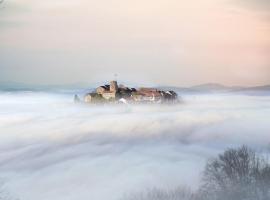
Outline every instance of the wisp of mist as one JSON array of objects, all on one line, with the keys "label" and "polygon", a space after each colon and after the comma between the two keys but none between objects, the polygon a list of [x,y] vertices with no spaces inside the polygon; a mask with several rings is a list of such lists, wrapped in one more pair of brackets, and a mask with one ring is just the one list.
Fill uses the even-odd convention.
[{"label": "wisp of mist", "polygon": [[249,145],[259,151],[268,147],[270,142],[270,96],[266,95],[257,96],[224,94],[195,94],[182,96],[183,102],[176,105],[138,105],[98,106],[74,104],[72,95],[68,93],[30,92],[0,92],[0,179],[3,184],[3,189],[21,200],[76,200],[80,199],[103,200],[117,200],[126,194],[141,191],[152,187],[168,189],[184,185],[196,189],[207,159],[215,156],[229,147],[237,147],[243,144]]}]

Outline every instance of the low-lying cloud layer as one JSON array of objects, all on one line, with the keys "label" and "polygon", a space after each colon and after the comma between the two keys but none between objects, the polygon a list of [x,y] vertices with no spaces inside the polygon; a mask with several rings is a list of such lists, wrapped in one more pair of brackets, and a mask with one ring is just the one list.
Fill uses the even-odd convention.
[{"label": "low-lying cloud layer", "polygon": [[98,107],[72,104],[72,97],[64,94],[32,93],[0,93],[0,175],[5,183],[5,189],[22,200],[67,200],[90,199],[95,200],[118,199],[125,194],[143,190],[148,187],[172,188],[181,185],[189,185],[196,188],[206,160],[229,147],[247,144],[259,150],[266,148],[270,141],[269,131],[270,101],[270,96],[212,95],[197,95],[184,96],[184,104],[172,106],[161,106],[157,105],[145,106],[108,106]]}]

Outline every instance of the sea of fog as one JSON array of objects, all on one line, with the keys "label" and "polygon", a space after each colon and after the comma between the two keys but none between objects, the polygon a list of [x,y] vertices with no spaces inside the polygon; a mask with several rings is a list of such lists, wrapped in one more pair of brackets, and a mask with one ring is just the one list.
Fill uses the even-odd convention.
[{"label": "sea of fog", "polygon": [[258,96],[223,94],[202,94],[182,95],[183,103],[176,105],[96,106],[73,104],[73,93],[57,92],[18,92],[0,92],[0,173],[1,191],[9,196],[25,200],[118,200],[124,195],[145,190],[152,187],[169,189],[180,186],[186,185],[194,188],[198,187],[202,172],[207,159],[212,158],[229,147],[237,147],[243,144],[249,145],[259,151],[264,151],[269,148],[270,140],[270,95]]}]

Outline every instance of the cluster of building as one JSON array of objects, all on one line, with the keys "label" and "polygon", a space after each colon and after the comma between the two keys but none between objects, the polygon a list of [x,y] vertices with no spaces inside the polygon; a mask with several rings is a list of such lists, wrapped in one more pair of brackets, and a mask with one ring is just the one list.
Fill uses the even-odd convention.
[{"label": "cluster of building", "polygon": [[164,103],[168,102],[172,103],[177,102],[178,98],[176,92],[172,91],[165,91],[159,90],[155,88],[137,88],[139,89],[131,88],[127,87],[123,85],[118,85],[117,81],[111,81],[109,85],[106,85],[100,86],[94,91],[85,95],[84,100],[87,103],[117,102],[130,103],[142,102],[143,103],[151,102],[154,103]]}]

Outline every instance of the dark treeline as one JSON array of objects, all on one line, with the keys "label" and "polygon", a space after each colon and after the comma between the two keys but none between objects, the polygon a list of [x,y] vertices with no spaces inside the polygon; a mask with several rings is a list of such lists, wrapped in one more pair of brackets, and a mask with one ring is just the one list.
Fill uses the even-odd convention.
[{"label": "dark treeline", "polygon": [[209,160],[206,165],[204,170],[200,188],[195,192],[183,187],[172,190],[166,190],[154,189],[144,192],[124,197],[123,200],[270,200],[270,164],[266,158],[260,155],[253,150],[245,146],[243,146],[237,149],[229,149],[217,156],[217,158]]}]

